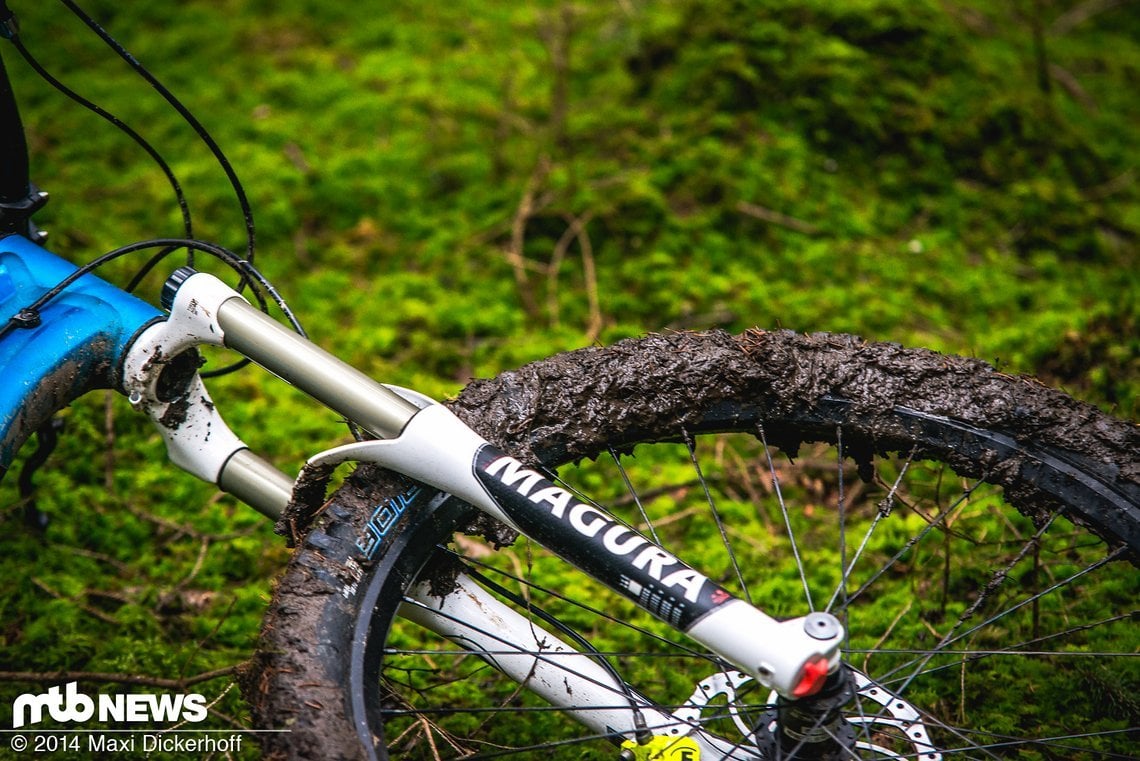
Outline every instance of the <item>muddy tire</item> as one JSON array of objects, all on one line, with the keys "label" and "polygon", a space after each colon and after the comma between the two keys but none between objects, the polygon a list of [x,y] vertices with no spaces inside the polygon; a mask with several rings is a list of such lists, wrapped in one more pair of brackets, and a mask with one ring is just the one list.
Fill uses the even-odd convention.
[{"label": "muddy tire", "polygon": [[[1080,596],[1105,580],[1104,602],[1132,606],[1139,591],[1133,562],[1140,556],[1140,439],[1135,425],[1118,421],[1032,380],[1006,375],[981,362],[835,335],[752,331],[736,338],[723,333],[658,335],[559,355],[466,387],[448,406],[488,440],[525,461],[550,468],[631,451],[638,442],[679,442],[682,453],[705,434],[741,431],[698,472],[701,484],[666,485],[663,511],[682,498],[717,491],[725,521],[741,503],[763,503],[720,534],[725,538],[753,532],[766,555],[753,562],[746,552],[728,562],[684,553],[690,563],[722,572],[721,584],[751,584],[752,568],[769,561],[769,536],[780,533],[775,504],[808,502],[803,514],[837,513],[848,528],[897,521],[920,536],[912,545],[895,538],[881,546],[862,529],[843,545],[841,569],[875,557],[877,580],[901,583],[910,600],[894,621],[883,611],[850,620],[875,621],[866,640],[852,634],[850,660],[885,663],[892,637],[906,629],[930,651],[977,652],[997,647],[970,630],[1001,600],[1013,606],[1010,577],[1033,593],[1073,576],[1076,562]],[[267,758],[334,759],[387,758],[433,758],[523,745],[522,757],[587,757],[578,742],[545,747],[510,723],[535,724],[543,742],[555,740],[541,707],[526,708],[514,685],[496,691],[489,670],[452,666],[453,654],[429,656],[431,667],[390,672],[384,644],[404,592],[415,577],[459,561],[488,575],[499,572],[487,552],[512,538],[458,501],[371,466],[361,466],[336,493],[307,531],[276,591],[252,666],[241,681],[258,727],[291,731],[261,736]],[[966,655],[959,655],[963,692],[914,706],[924,718],[917,725],[942,740],[930,747],[993,746],[987,757],[1015,752],[1024,736],[1062,731],[1016,725],[960,730],[957,716],[982,712],[966,706]],[[1047,665],[1124,701],[1110,711],[1104,747],[1125,747],[1140,719],[1125,690],[1140,687],[1133,659],[1125,670],[1089,659]],[[1051,641],[1038,630],[1009,636],[1060,648],[1110,645],[1130,653],[1140,644],[1126,613],[1094,630],[1072,622]],[[1056,593],[1065,601],[1022,603],[1001,625],[1035,627],[1045,620],[1074,618],[1079,606],[1068,601],[1078,581]],[[465,700],[485,692],[488,707],[511,704],[517,713],[451,723],[449,685]],[[885,598],[858,586],[867,574],[845,573],[830,602],[836,613]],[[666,547],[695,543],[712,523],[692,521],[673,535],[670,520],[629,513],[627,521],[659,526]],[[529,576],[545,563],[528,544],[517,550],[504,584],[548,592]],[[800,470],[770,454],[777,449],[807,470],[836,444],[840,449],[831,476]],[[439,695],[445,709],[419,717],[408,709],[414,701]],[[875,742],[894,743],[893,752],[912,757],[923,749],[904,737],[885,741],[880,727]],[[1091,720],[1079,713],[1056,719],[1075,735]],[[1102,741],[1063,740],[1097,759]],[[689,696],[675,692],[658,699],[672,711]],[[442,552],[456,532],[481,536]],[[746,728],[734,741],[749,749],[760,744]],[[971,688],[986,690],[986,679],[1010,679],[983,671]],[[1115,688],[1096,675],[1105,667],[1118,674]],[[979,669],[1011,658],[978,657]],[[601,741],[601,757],[616,758],[614,747]],[[711,676],[707,662],[688,685]],[[416,680],[437,669],[439,685]],[[804,588],[816,569],[800,565]],[[1033,679],[1041,667],[1034,662],[1021,678]],[[672,472],[648,459],[658,477]],[[956,498],[942,495],[947,483],[956,485]],[[961,569],[954,553],[974,556]],[[908,695],[927,693],[907,682]],[[742,688],[724,699],[743,701]],[[623,667],[632,654],[612,657]],[[789,527],[802,518],[784,514]]]}]

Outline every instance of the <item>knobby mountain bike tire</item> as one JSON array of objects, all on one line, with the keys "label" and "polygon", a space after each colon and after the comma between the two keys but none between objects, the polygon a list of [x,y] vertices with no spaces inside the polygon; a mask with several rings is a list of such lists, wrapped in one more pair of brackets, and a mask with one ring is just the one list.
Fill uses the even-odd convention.
[{"label": "knobby mountain bike tire", "polygon": [[[597,501],[730,589],[780,618],[829,609],[848,629],[843,655],[856,683],[843,715],[855,736],[854,757],[871,759],[1030,758],[1129,758],[1140,745],[1140,573],[1140,468],[1137,425],[1115,420],[1033,380],[1004,374],[982,362],[840,335],[753,331],[735,338],[720,332],[659,335],[566,353],[469,386],[449,405],[468,425],[523,461],[557,471],[561,483]],[[258,726],[289,732],[262,735],[267,758],[451,758],[456,757],[619,758],[618,742],[571,719],[494,670],[495,652],[474,655],[396,615],[417,579],[440,596],[460,571],[595,662],[603,659],[629,686],[613,696],[619,708],[634,694],[676,717],[677,727],[724,739],[725,758],[805,758],[803,750],[771,748],[774,696],[533,544],[474,515],[470,507],[372,466],[361,466],[323,507],[277,588],[253,664],[241,681]]]}]

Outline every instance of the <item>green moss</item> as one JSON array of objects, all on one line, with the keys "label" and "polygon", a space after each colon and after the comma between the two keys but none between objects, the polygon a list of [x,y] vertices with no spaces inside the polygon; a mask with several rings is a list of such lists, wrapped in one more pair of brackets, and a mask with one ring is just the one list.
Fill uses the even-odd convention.
[{"label": "green moss", "polygon": [[[1007,4],[914,2],[901,0],[575,4],[567,72],[551,63],[562,5],[463,1],[446,4],[391,2],[365,12],[345,2],[101,2],[88,9],[188,104],[230,156],[255,206],[261,262],[319,342],[377,377],[446,397],[466,382],[553,352],[666,327],[751,326],[843,331],[981,357],[1014,372],[1040,371],[1047,381],[1126,417],[1135,417],[1140,393],[1136,245],[1140,232],[1138,15],[1115,7],[1046,39],[1054,76],[1048,93],[1038,88],[1030,22]],[[169,676],[234,664],[248,656],[273,577],[288,555],[252,513],[165,465],[158,436],[120,401],[107,418],[101,395],[72,406],[60,448],[37,478],[40,505],[53,519],[43,536],[23,529],[14,478],[0,484],[1,669],[124,671]],[[54,197],[40,218],[56,251],[77,261],[137,239],[179,233],[179,218],[162,175],[116,131],[47,90],[5,47],[4,56],[25,112],[36,182]],[[199,235],[240,249],[244,231],[227,182],[210,155],[166,105],[77,24],[50,4],[17,3],[25,42],[60,78],[139,128],[167,156],[186,188]],[[291,472],[314,450],[345,440],[337,418],[252,370],[211,384],[228,420],[251,445]],[[796,609],[798,580],[788,567],[769,575],[760,589],[779,612]],[[506,254],[524,195],[532,202],[521,246],[528,263],[520,288]],[[556,273],[549,271],[556,247],[573,219],[586,219],[587,245],[572,240]],[[697,554],[714,552],[719,536],[706,527],[684,526]],[[896,551],[904,537],[887,531],[870,551],[877,558]],[[108,266],[106,277],[124,284],[140,261]],[[596,287],[602,323],[594,333],[586,288]],[[1109,690],[1104,675],[1084,674],[1091,690]],[[27,686],[0,683],[0,703]],[[155,274],[142,289],[153,296],[162,278]],[[924,628],[917,610],[901,627]],[[231,693],[223,710],[242,714]]]}]

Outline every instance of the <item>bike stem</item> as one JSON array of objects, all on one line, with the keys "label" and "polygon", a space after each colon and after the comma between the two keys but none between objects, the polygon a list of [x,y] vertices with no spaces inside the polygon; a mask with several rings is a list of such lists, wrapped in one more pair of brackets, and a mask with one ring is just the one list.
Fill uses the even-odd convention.
[{"label": "bike stem", "polygon": [[[31,216],[46,203],[48,196],[30,183],[29,160],[26,137],[13,89],[2,59],[0,57],[0,147],[4,154],[0,163],[0,235],[16,233],[38,243],[42,242],[46,235],[40,232],[30,220]],[[17,34],[16,18],[4,0],[0,0],[0,37],[12,40]]]}]

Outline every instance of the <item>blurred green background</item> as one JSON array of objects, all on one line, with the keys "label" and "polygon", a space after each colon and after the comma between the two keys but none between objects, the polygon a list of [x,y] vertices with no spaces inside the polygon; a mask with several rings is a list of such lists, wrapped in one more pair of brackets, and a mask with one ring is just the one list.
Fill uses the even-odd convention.
[{"label": "blurred green background", "polygon": [[[316,341],[379,378],[446,397],[467,382],[554,352],[658,329],[775,327],[845,332],[980,357],[1009,372],[1031,372],[1122,417],[1135,418],[1140,382],[1137,246],[1140,222],[1140,5],[1092,0],[1021,0],[1001,3],[898,0],[502,2],[498,0],[369,3],[105,0],[84,6],[196,114],[230,158],[254,206],[258,263],[282,291]],[[37,480],[52,523],[41,536],[24,528],[14,477],[0,486],[0,672],[92,671],[178,678],[240,662],[250,650],[273,576],[288,557],[279,540],[250,512],[165,465],[159,437],[120,400],[96,395],[67,410],[64,440]],[[177,206],[162,174],[128,139],[42,84],[6,43],[2,51],[23,108],[35,180],[53,199],[38,218],[54,250],[78,263],[127,242],[182,233]],[[197,236],[240,250],[246,245],[242,218],[222,170],[177,114],[59,3],[14,1],[25,44],[59,79],[135,127],[165,155],[187,192]],[[337,420],[253,368],[210,385],[232,428],[287,470],[346,435]],[[104,277],[124,285],[142,260],[109,266]],[[30,683],[0,680],[0,703]],[[218,708],[240,722],[241,706],[230,693]],[[203,687],[212,697],[227,689],[224,677]],[[156,274],[141,289],[153,298],[163,278]]]}]

